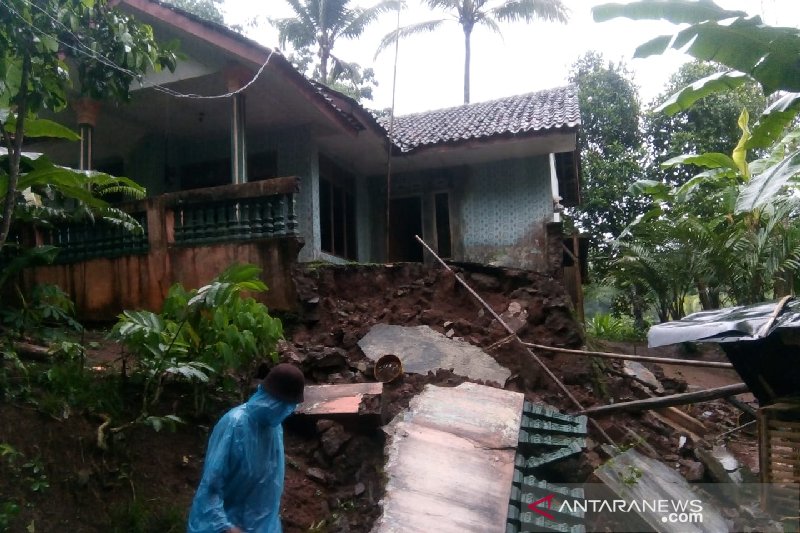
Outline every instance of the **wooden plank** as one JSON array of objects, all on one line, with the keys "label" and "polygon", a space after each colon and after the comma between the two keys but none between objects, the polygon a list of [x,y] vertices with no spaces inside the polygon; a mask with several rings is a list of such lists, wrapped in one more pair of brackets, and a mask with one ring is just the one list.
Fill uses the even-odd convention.
[{"label": "wooden plank", "polygon": [[800,467],[800,460],[771,455],[769,459],[770,464],[775,463],[781,463],[797,467]]},{"label": "wooden plank", "polygon": [[304,392],[305,401],[299,405],[296,411],[297,414],[322,416],[327,415],[358,415],[362,407],[362,402],[366,396],[377,396],[383,394],[383,383],[364,383],[362,384],[325,385],[307,386]]},{"label": "wooden plank", "polygon": [[768,420],[768,428],[773,429],[782,429],[787,428],[796,429],[800,430],[800,422],[793,422],[783,421],[772,419]]},{"label": "wooden plank", "polygon": [[707,429],[704,423],[681,410],[675,407],[667,407],[669,408],[659,410],[658,413],[690,431],[702,437],[706,435]]},{"label": "wooden plank", "polygon": [[702,442],[702,438],[700,436],[681,425],[655,411],[651,413],[653,417],[660,421],[662,423],[670,427],[674,430],[680,434],[684,434],[690,438],[694,443],[698,443]]},{"label": "wooden plank", "polygon": [[773,439],[781,439],[791,443],[800,443],[800,433],[791,431],[772,430],[768,430],[768,435]]}]

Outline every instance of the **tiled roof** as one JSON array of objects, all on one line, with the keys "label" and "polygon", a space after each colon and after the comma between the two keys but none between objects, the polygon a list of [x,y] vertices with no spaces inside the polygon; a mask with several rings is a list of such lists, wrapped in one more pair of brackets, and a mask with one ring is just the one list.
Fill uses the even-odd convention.
[{"label": "tiled roof", "polygon": [[[421,147],[445,143],[453,143],[495,136],[507,136],[574,127],[581,124],[576,86],[569,86],[551,89],[494,100],[396,117],[394,121],[393,142],[406,153]],[[390,119],[382,118],[378,121],[388,132]]]}]

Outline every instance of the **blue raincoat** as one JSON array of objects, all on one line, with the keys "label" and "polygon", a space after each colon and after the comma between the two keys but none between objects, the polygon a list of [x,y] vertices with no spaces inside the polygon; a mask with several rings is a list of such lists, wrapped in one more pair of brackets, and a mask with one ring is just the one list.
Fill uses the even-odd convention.
[{"label": "blue raincoat", "polygon": [[281,533],[279,513],[284,481],[284,454],[282,422],[293,412],[297,404],[280,401],[264,391],[259,384],[258,390],[246,403],[232,409],[223,416],[215,427],[209,441],[202,478],[189,515],[187,533],[223,533],[235,526],[248,533]]}]

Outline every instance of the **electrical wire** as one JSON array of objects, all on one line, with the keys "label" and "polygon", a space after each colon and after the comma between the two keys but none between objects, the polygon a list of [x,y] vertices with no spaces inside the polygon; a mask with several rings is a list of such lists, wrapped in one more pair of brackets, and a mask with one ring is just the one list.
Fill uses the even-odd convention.
[{"label": "electrical wire", "polygon": [[[5,6],[27,26],[41,35],[54,40],[60,45],[72,50],[76,53],[97,61],[108,67],[140,80],[140,75],[117,64],[112,60],[83,43],[80,38],[50,12],[28,0],[21,0],[26,4],[37,9],[49,18],[57,25],[62,27],[75,41],[82,49],[65,42],[37,27],[27,20],[10,4],[5,0],[0,0],[0,4]],[[263,73],[275,52],[275,49],[270,49],[268,56],[251,80],[238,89],[220,95],[202,95],[190,93],[182,93],[160,84],[154,84],[149,87],[157,91],[176,98],[205,100],[224,99],[231,98],[236,95],[243,92],[255,83]]]}]

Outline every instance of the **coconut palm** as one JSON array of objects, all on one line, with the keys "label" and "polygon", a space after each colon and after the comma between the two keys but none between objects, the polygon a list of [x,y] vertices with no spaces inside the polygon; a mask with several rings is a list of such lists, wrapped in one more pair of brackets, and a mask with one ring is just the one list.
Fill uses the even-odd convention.
[{"label": "coconut palm", "polygon": [[499,22],[523,21],[528,23],[536,19],[565,23],[568,19],[568,10],[560,0],[423,0],[431,9],[440,10],[447,12],[447,17],[415,24],[400,28],[386,35],[380,43],[376,56],[385,48],[395,43],[398,39],[417,34],[434,31],[446,23],[454,21],[461,25],[464,35],[465,50],[464,71],[464,104],[470,103],[470,93],[471,36],[474,27],[482,25],[500,34]]},{"label": "coconut palm", "polygon": [[319,59],[318,69],[320,81],[327,83],[336,78],[339,73],[350,70],[352,65],[341,60],[331,53],[338,38],[352,39],[361,36],[369,24],[375,21],[380,14],[388,11],[400,9],[403,4],[402,0],[382,0],[370,8],[350,7],[351,0],[286,0],[297,16],[269,21],[278,29],[281,46],[285,47],[288,42],[297,50],[313,47],[317,47]]}]

